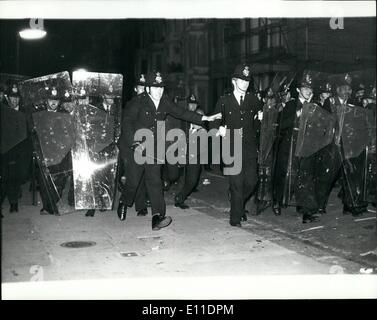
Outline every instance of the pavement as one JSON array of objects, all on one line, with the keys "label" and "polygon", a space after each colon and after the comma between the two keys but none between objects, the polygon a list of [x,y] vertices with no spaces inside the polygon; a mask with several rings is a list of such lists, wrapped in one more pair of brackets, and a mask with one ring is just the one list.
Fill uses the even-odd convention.
[{"label": "pavement", "polygon": [[[377,252],[376,213],[370,212],[358,219],[342,215],[342,207],[335,190],[331,196],[328,213],[318,223],[302,224],[301,218],[292,207],[285,209],[280,217],[275,217],[269,208],[260,216],[254,215],[255,209],[252,199],[248,204],[248,221],[240,228],[229,226],[229,204],[226,193],[228,181],[217,172],[203,172],[198,189],[187,201],[191,209],[183,210],[173,206],[173,196],[179,185],[173,186],[166,194],[167,212],[173,219],[171,226],[157,231],[151,231],[151,215],[138,218],[134,209],[129,209],[126,221],[120,222],[115,211],[96,211],[95,217],[84,217],[85,210],[59,216],[39,215],[41,205],[31,206],[31,195],[25,184],[18,213],[9,213],[8,204],[3,202],[2,235],[2,283],[38,281],[107,279],[128,279],[162,277],[218,277],[273,275],[313,275],[377,273]],[[63,247],[64,242],[86,241],[93,246],[79,248]],[[203,184],[204,179],[209,179],[210,184]]]}]

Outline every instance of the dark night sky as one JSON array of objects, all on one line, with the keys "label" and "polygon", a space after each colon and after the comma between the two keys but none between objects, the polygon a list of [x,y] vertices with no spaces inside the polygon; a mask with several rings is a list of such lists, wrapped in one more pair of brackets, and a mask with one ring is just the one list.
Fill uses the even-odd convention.
[{"label": "dark night sky", "polygon": [[87,20],[83,21],[73,20],[44,20],[44,25],[47,35],[44,39],[36,40],[19,40],[19,69],[17,73],[17,32],[28,26],[29,20],[0,20],[0,27],[1,50],[0,66],[1,72],[14,73],[34,77],[66,70],[70,72],[82,67],[89,71],[122,73],[125,77],[126,87],[132,86],[134,79],[134,58],[138,35],[137,20],[128,20]]}]

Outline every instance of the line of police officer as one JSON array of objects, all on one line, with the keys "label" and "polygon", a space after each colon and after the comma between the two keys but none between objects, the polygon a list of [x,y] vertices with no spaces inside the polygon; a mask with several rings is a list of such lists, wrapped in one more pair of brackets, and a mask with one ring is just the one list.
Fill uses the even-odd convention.
[{"label": "line of police officer", "polygon": [[[242,140],[242,168],[240,173],[229,175],[230,199],[231,204],[230,225],[239,227],[246,218],[245,203],[255,191],[258,183],[258,130],[263,117],[261,101],[255,94],[248,92],[251,76],[250,66],[241,63],[235,69],[232,75],[233,92],[221,97],[217,102],[214,115],[209,117],[196,110],[197,102],[195,96],[191,95],[185,107],[180,107],[170,101],[164,93],[165,82],[159,72],[141,75],[135,89],[137,95],[127,103],[122,122],[122,133],[118,144],[123,165],[122,194],[117,211],[120,221],[126,218],[127,208],[135,202],[138,215],[147,215],[147,198],[149,197],[152,209],[152,229],[158,230],[169,225],[172,220],[167,216],[161,177],[161,165],[155,152],[153,164],[140,164],[135,161],[135,152],[145,153],[142,142],[133,140],[138,129],[150,129],[153,133],[155,151],[161,134],[157,129],[157,122],[166,120],[169,115],[182,120],[186,135],[191,130],[200,130],[203,126],[203,121],[214,121],[212,127],[218,128],[218,133],[224,141],[229,139],[232,152],[235,152],[234,136],[238,134]],[[357,216],[365,212],[368,204],[358,191],[362,187],[361,172],[365,155],[350,160],[353,170],[348,172],[340,153],[342,142],[339,116],[348,105],[361,105],[375,112],[375,89],[365,98],[365,88],[359,87],[351,99],[352,88],[348,77],[336,83],[336,94],[332,97],[331,87],[327,84],[320,87],[315,103],[337,119],[337,133],[329,144],[311,156],[299,159],[293,152],[296,147],[302,111],[307,104],[313,102],[313,86],[309,77],[304,77],[297,87],[298,98],[285,98],[279,106],[278,137],[274,143],[273,178],[273,212],[279,216],[283,207],[295,203],[297,211],[302,214],[304,223],[318,221],[321,214],[325,213],[328,199],[335,182],[341,177],[341,196],[344,204],[343,213]],[[182,208],[188,208],[183,202],[193,190],[200,175],[201,165],[187,165],[185,169],[186,182],[175,198],[175,206]],[[2,200],[7,194],[13,211],[17,211],[17,201],[19,186],[18,179],[14,178],[2,179]],[[54,105],[48,104],[48,110],[54,110]],[[16,93],[12,91],[8,93],[9,98]],[[6,102],[2,97],[2,107]],[[10,181],[15,183],[9,187]],[[292,202],[292,193],[295,198]]]}]

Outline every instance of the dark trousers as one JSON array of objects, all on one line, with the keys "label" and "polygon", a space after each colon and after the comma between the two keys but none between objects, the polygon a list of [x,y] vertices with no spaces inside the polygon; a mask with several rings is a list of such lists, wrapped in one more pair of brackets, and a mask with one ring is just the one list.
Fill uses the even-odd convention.
[{"label": "dark trousers", "polygon": [[147,193],[147,192],[144,175],[142,177],[135,195],[135,210],[138,211],[145,209],[146,209]]},{"label": "dark trousers", "polygon": [[162,179],[171,183],[173,183],[179,180],[180,177],[182,172],[182,167],[181,167],[176,164],[169,164],[167,163],[163,165],[162,172]]},{"label": "dark trousers", "polygon": [[[136,192],[134,201],[135,205],[135,211],[139,211],[147,208],[146,203],[148,198],[144,175],[142,175],[138,186]],[[122,157],[121,160],[122,167],[120,168],[121,172],[121,176],[125,176],[126,180],[133,177],[128,177],[133,170],[135,170],[137,165],[131,157],[132,155],[128,154],[128,155]],[[121,197],[122,201],[126,203],[125,196],[126,189],[125,184],[121,189]],[[127,168],[130,164],[131,168]]]},{"label": "dark trousers", "polygon": [[152,210],[152,214],[159,214],[165,217],[166,211],[166,206],[164,198],[161,176],[161,164],[144,164],[142,165],[138,164],[134,161],[129,161],[126,168],[126,176],[125,191],[122,195],[122,201],[129,207],[131,207],[135,201],[136,196],[140,183],[144,177],[147,193],[151,203]]},{"label": "dark trousers", "polygon": [[332,184],[333,180],[335,179],[336,169],[334,165],[335,161],[339,161],[337,156],[334,153],[334,144],[330,144],[318,151],[316,155],[315,166],[315,173],[316,181],[315,192],[319,208],[326,208],[329,196],[331,192]]},{"label": "dark trousers", "polygon": [[363,198],[363,186],[364,156],[365,156],[364,152],[357,157],[345,160],[341,158],[338,145],[337,147],[334,143],[331,146],[331,153],[333,161],[329,164],[330,178],[324,186],[326,195],[327,195],[326,202],[336,181],[341,177],[341,186],[342,190],[341,195],[342,201],[344,205],[350,208],[355,208],[367,206],[367,204]]},{"label": "dark trousers", "polygon": [[233,223],[239,223],[241,219],[244,214],[245,206],[246,201],[249,199],[253,192],[257,183],[257,158],[243,158],[242,169],[240,173],[236,175],[229,175],[229,180],[231,199],[230,222]]},{"label": "dark trousers", "polygon": [[295,185],[295,195],[297,207],[299,207],[301,213],[309,214],[316,213],[319,208],[316,191],[317,182],[315,173],[316,163],[316,159],[315,155],[299,159],[298,165],[298,169],[297,178]]},{"label": "dark trousers", "polygon": [[200,176],[202,168],[202,164],[187,164],[184,169],[185,175],[184,173],[185,180],[184,178],[184,183],[181,190],[178,192],[177,197],[181,202],[185,201],[186,199],[192,192],[196,187],[198,183]]}]

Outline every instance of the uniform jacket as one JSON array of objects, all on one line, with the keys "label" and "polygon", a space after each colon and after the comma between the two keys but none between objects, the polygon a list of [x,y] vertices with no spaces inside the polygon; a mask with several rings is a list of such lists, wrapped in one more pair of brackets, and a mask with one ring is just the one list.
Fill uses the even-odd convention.
[{"label": "uniform jacket", "polygon": [[233,145],[234,129],[237,130],[241,129],[242,141],[242,154],[251,157],[257,157],[257,131],[260,124],[256,119],[258,111],[261,111],[261,103],[254,94],[246,92],[242,105],[239,105],[233,93],[229,93],[221,97],[217,102],[214,113],[220,113],[223,108],[224,113],[223,115],[224,119],[214,121],[213,126],[217,128],[222,124],[232,131],[231,132],[230,136],[224,138],[231,138],[231,146]]},{"label": "uniform jacket", "polygon": [[157,132],[157,122],[166,120],[167,115],[198,124],[202,124],[202,115],[180,108],[171,101],[164,95],[161,99],[157,110],[152,100],[147,93],[143,93],[134,100],[127,109],[124,115],[122,126],[122,136],[124,136],[122,143],[127,147],[131,147],[134,142],[134,136],[136,131],[140,129],[150,129],[153,133],[155,142],[161,138],[165,139],[165,137],[161,137]]}]

